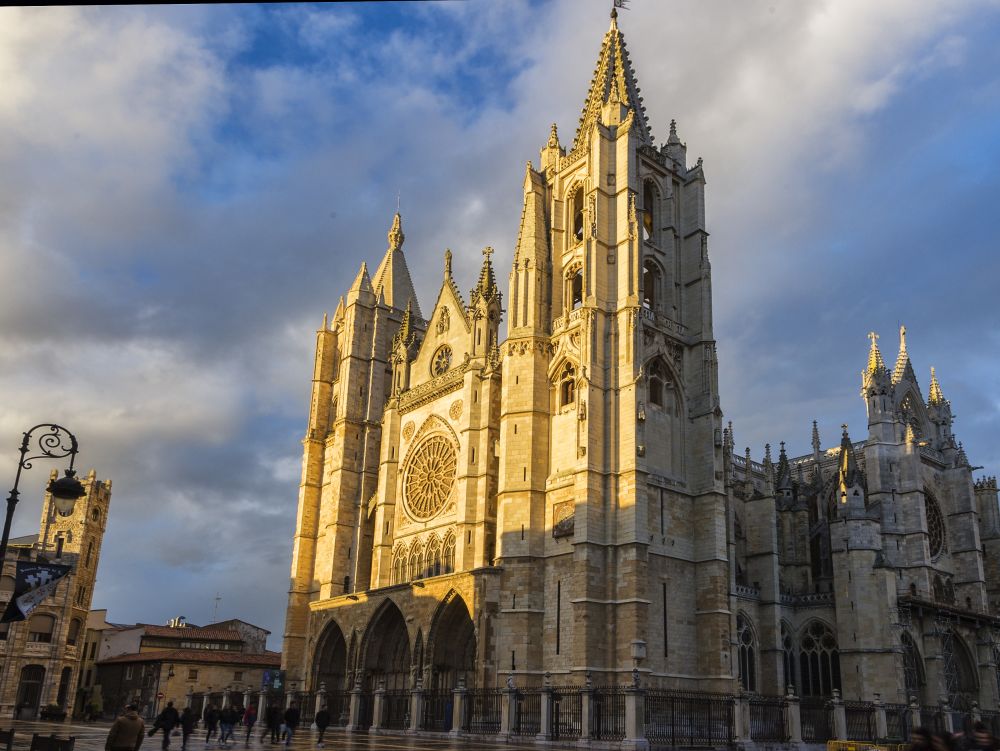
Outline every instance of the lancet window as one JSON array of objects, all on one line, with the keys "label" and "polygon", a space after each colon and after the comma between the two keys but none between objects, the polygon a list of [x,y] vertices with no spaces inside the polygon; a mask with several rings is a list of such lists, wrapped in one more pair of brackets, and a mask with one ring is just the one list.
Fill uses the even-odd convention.
[{"label": "lancet window", "polygon": [[643,278],[642,282],[643,290],[643,306],[654,311],[657,308],[661,286],[661,275],[659,267],[653,260],[648,259],[644,262],[643,269]]},{"label": "lancet window", "polygon": [[575,378],[575,370],[568,362],[563,370],[560,380],[559,392],[560,394],[560,406],[564,407],[575,403],[575,393],[576,389]]},{"label": "lancet window", "polygon": [[918,704],[921,700],[922,694],[921,688],[923,683],[919,653],[911,636],[904,632],[901,637],[903,652],[904,684],[906,693],[905,699],[908,702],[912,696],[917,698]]},{"label": "lancet window", "polygon": [[582,306],[583,296],[583,272],[581,268],[577,268],[570,273],[568,278],[569,296],[569,306],[571,310],[576,310]]},{"label": "lancet window", "polygon": [[801,692],[802,696],[832,696],[832,689],[841,689],[838,645],[834,634],[828,626],[819,621],[811,621],[801,639],[800,648]]},{"label": "lancet window", "polygon": [[391,584],[399,584],[407,581],[407,556],[404,548],[400,547],[395,551],[392,565]]},{"label": "lancet window", "polygon": [[428,543],[425,559],[426,565],[426,577],[439,576],[442,572],[442,568],[441,549],[439,540],[434,536]]},{"label": "lancet window", "polygon": [[668,380],[665,369],[661,361],[655,359],[650,366],[648,381],[648,394],[649,402],[662,408],[665,403],[665,390],[667,386]]},{"label": "lancet window", "polygon": [[642,225],[643,241],[654,241],[654,218],[656,190],[652,182],[646,181],[643,187],[642,220]]},{"label": "lancet window", "polygon": [[756,641],[754,632],[749,620],[743,613],[737,614],[736,625],[738,648],[738,661],[740,685],[744,691],[755,692],[757,688],[756,679]]},{"label": "lancet window", "polygon": [[575,242],[581,242],[584,234],[584,201],[583,190],[582,186],[576,189],[573,194],[572,204],[573,237]]},{"label": "lancet window", "polygon": [[444,543],[442,555],[442,573],[447,574],[453,573],[455,569],[455,549],[456,543],[454,535],[449,534]]},{"label": "lancet window", "polygon": [[781,638],[783,665],[783,673],[785,690],[787,691],[790,686],[795,686],[796,676],[796,657],[790,628],[785,622],[781,622]]},{"label": "lancet window", "polygon": [[409,569],[410,580],[413,581],[423,578],[423,552],[421,547],[415,542],[410,552]]}]

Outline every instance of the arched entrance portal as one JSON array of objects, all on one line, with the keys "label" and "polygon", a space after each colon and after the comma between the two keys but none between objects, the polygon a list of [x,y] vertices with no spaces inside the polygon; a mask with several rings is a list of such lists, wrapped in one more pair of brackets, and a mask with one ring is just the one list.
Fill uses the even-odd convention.
[{"label": "arched entrance portal", "polygon": [[473,686],[475,681],[475,669],[476,639],[474,626],[465,602],[458,594],[452,594],[442,604],[435,617],[432,627],[431,645],[429,645],[430,689],[452,689],[457,686],[460,676],[468,686]]},{"label": "arched entrance portal", "polygon": [[388,599],[370,623],[364,641],[364,651],[363,666],[366,689],[371,690],[379,687],[380,681],[384,680],[386,689],[390,691],[399,691],[410,688],[409,682],[410,668],[410,651],[409,638],[404,619],[398,607]]},{"label": "arched entrance portal", "polygon": [[314,663],[313,688],[318,691],[320,684],[324,684],[328,692],[339,692],[349,688],[346,684],[347,651],[345,638],[342,631],[336,622],[331,621],[324,629],[318,641]]},{"label": "arched entrance portal", "polygon": [[27,665],[22,668],[18,687],[15,713],[16,719],[32,720],[37,717],[41,696],[42,685],[45,677],[45,668],[40,665]]}]

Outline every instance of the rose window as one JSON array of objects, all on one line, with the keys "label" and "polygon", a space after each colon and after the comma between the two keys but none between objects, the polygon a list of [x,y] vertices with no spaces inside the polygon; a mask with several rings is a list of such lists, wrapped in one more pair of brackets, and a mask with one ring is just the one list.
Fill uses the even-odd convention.
[{"label": "rose window", "polygon": [[931,558],[937,558],[944,548],[945,531],[943,517],[936,501],[930,494],[925,494],[925,502],[928,531],[928,536]]},{"label": "rose window", "polygon": [[428,519],[438,513],[444,505],[454,484],[457,461],[456,451],[451,442],[443,436],[431,436],[421,443],[414,451],[404,473],[404,494],[407,508],[416,519]]},{"label": "rose window", "polygon": [[437,376],[444,374],[449,369],[452,359],[452,349],[446,345],[438,349],[434,355],[432,363],[432,375]]}]

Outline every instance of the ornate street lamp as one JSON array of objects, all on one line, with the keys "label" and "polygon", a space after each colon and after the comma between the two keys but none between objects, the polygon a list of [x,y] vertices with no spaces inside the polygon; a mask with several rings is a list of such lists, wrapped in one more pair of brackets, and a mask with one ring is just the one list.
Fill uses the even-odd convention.
[{"label": "ornate street lamp", "polygon": [[[31,468],[33,460],[47,458],[56,459],[70,456],[69,468],[65,470],[64,477],[51,481],[47,488],[53,499],[57,512],[61,515],[66,516],[72,513],[76,500],[86,494],[85,488],[75,476],[75,471],[73,467],[78,449],[78,442],[74,435],[64,427],[54,424],[39,424],[24,433],[20,451],[20,458],[13,488],[8,495],[6,517],[0,547],[0,565],[5,560],[12,520],[15,508],[19,498],[18,486],[22,471]],[[36,431],[41,431],[39,435],[35,436]]]}]

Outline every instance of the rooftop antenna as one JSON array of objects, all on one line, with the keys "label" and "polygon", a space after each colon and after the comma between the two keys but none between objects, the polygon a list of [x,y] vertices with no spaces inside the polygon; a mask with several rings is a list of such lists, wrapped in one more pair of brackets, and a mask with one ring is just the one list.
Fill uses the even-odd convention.
[{"label": "rooftop antenna", "polygon": [[398,214],[400,211],[400,192],[397,188],[397,209],[396,213]]},{"label": "rooftop antenna", "polygon": [[217,622],[218,618],[218,610],[219,604],[222,599],[221,594],[217,593],[214,599],[213,622]]}]

